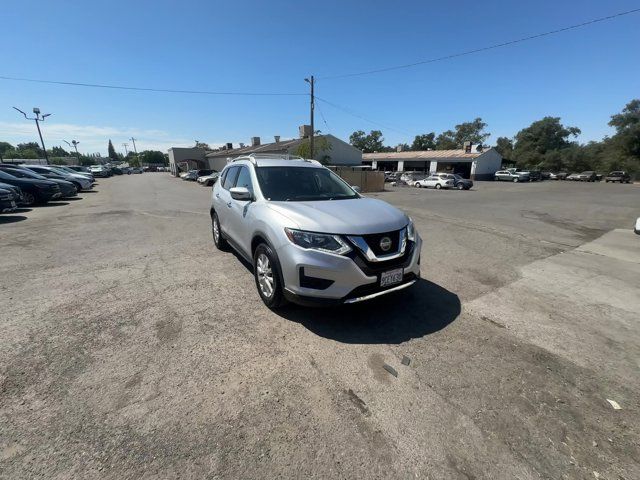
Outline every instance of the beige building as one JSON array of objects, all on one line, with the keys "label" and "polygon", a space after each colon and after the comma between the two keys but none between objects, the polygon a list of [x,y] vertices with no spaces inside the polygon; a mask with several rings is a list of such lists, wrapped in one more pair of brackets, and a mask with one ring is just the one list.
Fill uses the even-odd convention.
[{"label": "beige building", "polygon": [[493,148],[482,147],[481,145],[467,145],[466,148],[454,150],[400,151],[392,152],[368,153],[363,154],[363,164],[370,166],[373,170],[390,171],[421,171],[427,173],[443,172],[456,173],[464,177],[479,180],[492,180],[495,172],[501,169],[502,161],[502,156]]}]

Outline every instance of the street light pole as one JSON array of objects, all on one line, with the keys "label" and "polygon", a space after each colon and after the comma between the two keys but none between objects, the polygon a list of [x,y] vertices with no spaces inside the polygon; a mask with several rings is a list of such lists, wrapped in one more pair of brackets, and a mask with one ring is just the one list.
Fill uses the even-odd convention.
[{"label": "street light pole", "polygon": [[77,146],[80,142],[76,141],[77,140],[72,140],[70,144],[67,140],[63,140],[67,145],[72,146],[75,148],[76,153],[78,161],[78,165],[80,165],[81,161],[80,160],[80,154],[79,154]]},{"label": "street light pole", "polygon": [[127,143],[123,143],[122,145],[125,149],[125,158],[128,154],[128,148],[127,150],[128,145]]},{"label": "street light pole", "polygon": [[132,141],[134,149],[134,151],[137,157],[138,154],[135,142],[135,138],[131,137],[130,140]]},{"label": "street light pole", "polygon": [[310,84],[310,125],[311,129],[310,142],[310,158],[313,159],[314,157],[314,134],[315,136],[314,127],[314,83],[315,83],[313,74],[309,78],[305,78],[305,81]]},{"label": "street light pole", "polygon": [[33,110],[35,117],[33,118],[28,117],[26,113],[16,107],[12,107],[23,115],[27,120],[34,120],[36,124],[39,136],[43,151],[46,163],[48,166],[49,162],[48,156],[42,135],[39,123],[41,121],[43,121],[52,114],[45,114],[41,115],[39,107],[34,107]]}]

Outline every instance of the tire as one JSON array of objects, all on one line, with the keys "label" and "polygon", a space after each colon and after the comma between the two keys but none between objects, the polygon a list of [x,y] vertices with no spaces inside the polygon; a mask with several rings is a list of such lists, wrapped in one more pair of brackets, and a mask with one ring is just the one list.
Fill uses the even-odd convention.
[{"label": "tire", "polygon": [[228,250],[228,242],[224,238],[221,231],[219,222],[217,214],[214,212],[212,216],[212,233],[214,244],[218,250],[224,251]]},{"label": "tire", "polygon": [[420,183],[416,182],[415,184],[414,182],[414,187],[416,188],[420,188],[423,186]]},{"label": "tire", "polygon": [[517,177],[513,179],[513,183],[518,183],[519,181],[519,180]]},{"label": "tire", "polygon": [[279,263],[276,256],[270,247],[264,243],[259,244],[254,253],[253,263],[254,269],[254,276],[257,290],[264,304],[271,309],[277,309],[286,303],[283,292],[282,277]]},{"label": "tire", "polygon": [[37,197],[33,194],[29,192],[25,191],[23,191],[23,203],[27,206],[32,206],[36,204],[38,200],[37,201]]},{"label": "tire", "polygon": [[442,184],[437,183],[439,184],[436,184],[435,188],[438,189],[438,190],[442,188],[441,185]]},{"label": "tire", "polygon": [[457,186],[457,189],[460,190],[464,190],[464,185],[461,183],[460,182]]},{"label": "tire", "polygon": [[73,181],[72,183],[74,184],[78,192],[82,190],[82,187],[80,183],[78,182]]}]

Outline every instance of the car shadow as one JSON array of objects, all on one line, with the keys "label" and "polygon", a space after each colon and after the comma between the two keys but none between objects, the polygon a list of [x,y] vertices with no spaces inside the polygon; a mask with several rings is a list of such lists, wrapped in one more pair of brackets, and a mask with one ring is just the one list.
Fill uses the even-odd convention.
[{"label": "car shadow", "polygon": [[456,320],[461,311],[461,303],[457,295],[436,284],[425,279],[421,279],[408,289],[386,295],[361,303],[328,308],[306,308],[291,304],[276,312],[283,317],[299,323],[317,335],[343,343],[354,344],[397,344],[438,332]]},{"label": "car shadow", "polygon": [[27,213],[32,211],[34,209],[27,207],[19,207],[13,213],[17,214],[20,213]]},{"label": "car shadow", "polygon": [[96,193],[100,192],[97,190],[83,190],[80,192],[78,192],[83,194],[87,193],[86,194]]},{"label": "car shadow", "polygon": [[69,205],[69,203],[65,201],[66,202],[60,201],[51,201],[53,202],[48,202],[45,204],[38,204],[37,207],[40,208],[45,208],[61,206]]},{"label": "car shadow", "polygon": [[27,216],[17,215],[10,215],[2,214],[4,215],[0,215],[0,225],[14,223],[22,221],[27,220]]},{"label": "car shadow", "polygon": [[82,200],[82,197],[74,196],[76,197],[69,197],[65,198],[65,201],[75,201]]}]

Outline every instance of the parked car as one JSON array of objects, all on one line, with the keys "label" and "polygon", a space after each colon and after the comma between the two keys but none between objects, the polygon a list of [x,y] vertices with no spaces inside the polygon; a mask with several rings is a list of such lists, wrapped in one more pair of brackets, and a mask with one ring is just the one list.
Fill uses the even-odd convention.
[{"label": "parked car", "polygon": [[54,179],[62,179],[73,183],[79,191],[84,190],[89,190],[93,188],[93,181],[84,175],[76,173],[70,173],[50,165],[24,165],[24,167],[47,178]]},{"label": "parked car", "polygon": [[241,157],[226,166],[212,190],[211,214],[213,239],[216,246],[223,250],[229,245],[254,265],[255,283],[260,297],[269,308],[278,308],[287,300],[304,305],[355,303],[409,287],[420,277],[420,253],[422,241],[409,217],[391,205],[378,199],[363,197],[337,175],[314,160],[292,159],[272,155],[267,158],[260,156]]},{"label": "parked car", "polygon": [[542,180],[547,180],[551,179],[551,172],[547,171],[541,171],[541,176]]},{"label": "parked car", "polygon": [[[529,170],[528,173],[529,173],[530,181],[542,181],[543,179],[542,172],[538,170]],[[516,170],[517,173],[520,170]]]},{"label": "parked car", "polygon": [[415,182],[418,180],[423,180],[429,176],[429,173],[422,172],[416,171],[418,172],[405,172],[401,174],[399,178],[401,182],[410,186],[415,186]]},{"label": "parked car", "polygon": [[552,180],[566,180],[568,176],[568,173],[566,172],[551,172],[549,178]]},{"label": "parked car", "polygon": [[586,171],[579,173],[576,177],[572,178],[568,178],[577,174],[573,174],[566,178],[568,179],[586,182],[594,182],[597,180],[597,176],[596,172],[592,171]]},{"label": "parked car", "polygon": [[209,175],[201,176],[197,178],[197,181],[200,185],[205,186],[211,186],[216,182],[219,177],[219,173],[218,172],[214,172]]},{"label": "parked car", "polygon": [[27,178],[43,180],[49,180],[55,182],[60,188],[61,194],[61,198],[68,198],[77,196],[78,190],[75,184],[62,179],[62,177],[53,175],[49,176],[44,176],[36,173],[25,167],[22,167],[18,165],[10,165],[0,164],[0,168],[10,174],[18,178]]},{"label": "parked car", "polygon": [[395,172],[384,172],[384,181],[387,182],[392,182],[397,181],[397,173]]},{"label": "parked car", "polygon": [[459,190],[468,190],[473,187],[473,182],[472,180],[463,178],[461,175],[457,174],[453,174],[454,180],[454,188],[456,188]]},{"label": "parked car", "polygon": [[69,165],[71,166],[67,166],[67,168],[71,169],[78,173],[90,173],[89,168],[85,166]]},{"label": "parked car", "polygon": [[20,188],[22,192],[23,204],[29,206],[37,204],[43,204],[60,197],[61,195],[60,187],[54,181],[26,178],[19,178],[0,168],[0,182],[9,184]]},{"label": "parked car", "polygon": [[0,188],[0,213],[12,213],[16,211],[18,207],[17,203],[16,198],[12,190]]},{"label": "parked car", "polygon": [[0,178],[0,189],[8,190],[11,191],[14,195],[15,200],[19,205],[23,203],[23,198],[21,189],[17,186],[6,183],[3,183]]},{"label": "parked car", "polygon": [[634,228],[634,232],[639,235],[640,235],[640,217],[638,217],[635,224]]},{"label": "parked car", "polygon": [[133,174],[141,174],[143,173],[143,169],[140,167],[134,167],[129,171]]},{"label": "parked car", "polygon": [[506,170],[497,171],[494,175],[494,179],[497,181],[510,181],[515,183],[520,182],[528,182],[530,179],[528,172],[519,172]]},{"label": "parked car", "polygon": [[87,172],[81,171],[77,171],[65,165],[55,165],[55,168],[66,171],[67,172],[72,174],[76,174],[84,176],[88,178],[92,181],[92,183],[96,181],[92,174]]},{"label": "parked car", "polygon": [[446,189],[453,188],[455,184],[455,180],[453,174],[443,173],[436,173],[431,175],[424,179],[414,181],[414,187],[419,188],[425,187],[426,188]]},{"label": "parked car", "polygon": [[539,172],[532,170],[525,170],[517,168],[508,168],[506,170],[512,173],[515,173],[522,176],[523,177],[528,177],[528,181],[536,181],[541,180],[541,175]]},{"label": "parked car", "polygon": [[605,178],[606,183],[610,182],[631,183],[631,176],[627,172],[623,171],[613,171],[608,174]]},{"label": "parked car", "polygon": [[88,167],[90,173],[96,178],[106,178],[111,176],[111,173],[108,168],[105,167],[101,165],[92,165]]}]

